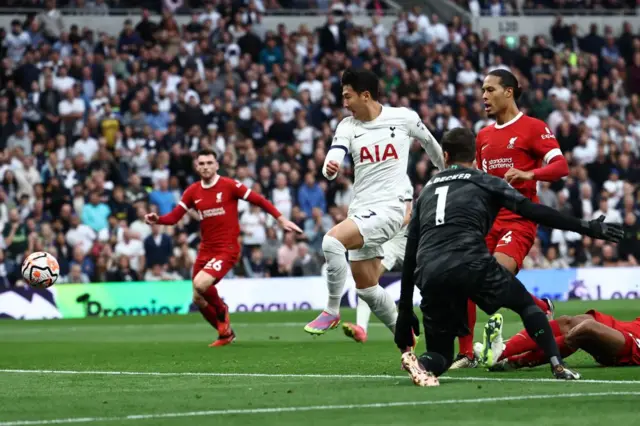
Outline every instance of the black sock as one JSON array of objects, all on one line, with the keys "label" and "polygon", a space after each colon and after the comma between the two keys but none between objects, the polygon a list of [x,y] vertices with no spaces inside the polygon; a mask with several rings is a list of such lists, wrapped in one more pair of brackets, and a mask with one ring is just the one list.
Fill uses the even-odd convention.
[{"label": "black sock", "polygon": [[535,305],[530,305],[520,314],[523,323],[527,332],[535,341],[540,349],[542,349],[553,367],[562,363],[562,358],[547,318],[540,308]]},{"label": "black sock", "polygon": [[419,356],[418,360],[427,371],[432,373],[436,376],[440,376],[447,371],[451,364],[444,356],[438,353],[434,352],[426,352]]}]

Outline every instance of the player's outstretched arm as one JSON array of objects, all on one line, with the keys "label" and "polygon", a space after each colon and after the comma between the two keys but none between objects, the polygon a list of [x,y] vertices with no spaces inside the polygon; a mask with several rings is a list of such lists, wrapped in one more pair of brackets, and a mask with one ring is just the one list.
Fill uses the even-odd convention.
[{"label": "player's outstretched arm", "polygon": [[604,224],[604,215],[595,220],[587,221],[563,214],[552,208],[541,204],[534,203],[499,179],[496,179],[504,185],[502,196],[502,206],[518,214],[523,217],[545,226],[558,229],[576,232],[593,238],[617,242],[625,236],[621,226],[616,224]]},{"label": "player's outstretched arm", "polygon": [[410,135],[418,140],[432,162],[439,170],[443,170],[445,168],[442,148],[436,139],[423,123],[418,114],[411,110],[410,118],[406,124]]},{"label": "player's outstretched arm", "polygon": [[180,221],[185,214],[186,214],[187,210],[183,204],[179,203],[172,211],[165,215],[159,217],[154,213],[150,213],[145,216],[145,220],[148,224],[152,224],[156,223],[162,225],[174,225]]},{"label": "player's outstretched arm", "polygon": [[245,199],[252,204],[257,206],[272,216],[277,220],[280,227],[287,231],[294,232],[302,234],[303,232],[297,225],[289,220],[269,201],[261,195],[247,189],[243,184],[239,191],[242,192],[246,188],[246,195]]}]

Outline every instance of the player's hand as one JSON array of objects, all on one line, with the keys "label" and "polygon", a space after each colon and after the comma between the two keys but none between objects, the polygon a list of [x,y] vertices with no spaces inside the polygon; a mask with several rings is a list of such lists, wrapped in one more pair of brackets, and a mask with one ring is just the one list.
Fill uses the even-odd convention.
[{"label": "player's hand", "polygon": [[603,214],[598,219],[592,220],[588,222],[590,232],[589,236],[593,238],[598,239],[605,240],[613,242],[618,242],[624,238],[624,232],[621,225],[608,223],[604,223],[605,217]]},{"label": "player's hand", "polygon": [[150,225],[153,224],[157,223],[157,222],[159,218],[157,214],[155,213],[150,213],[145,215],[145,223]]},{"label": "player's hand", "polygon": [[293,222],[287,219],[283,216],[278,217],[278,223],[281,228],[286,231],[293,232],[300,234],[304,233],[303,232],[301,228]]},{"label": "player's hand", "polygon": [[326,166],[326,174],[327,176],[332,177],[338,173],[340,166],[340,164],[336,161],[329,161]]},{"label": "player's hand", "polygon": [[535,179],[534,178],[534,173],[531,171],[523,171],[514,168],[510,168],[504,175],[504,179],[507,183],[512,184]]},{"label": "player's hand", "polygon": [[413,309],[399,309],[394,340],[397,346],[403,351],[413,346],[415,342],[414,336],[420,336],[420,326],[419,321]]}]

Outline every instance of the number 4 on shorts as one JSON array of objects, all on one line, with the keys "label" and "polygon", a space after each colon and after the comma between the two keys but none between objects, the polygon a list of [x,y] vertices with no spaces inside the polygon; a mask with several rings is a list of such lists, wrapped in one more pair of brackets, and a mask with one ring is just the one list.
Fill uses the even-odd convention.
[{"label": "number 4 on shorts", "polygon": [[212,269],[216,271],[220,271],[222,268],[222,260],[219,260],[215,258],[213,258],[205,265],[205,269]]},{"label": "number 4 on shorts", "polygon": [[500,245],[505,245],[509,244],[512,240],[512,231],[508,231],[501,239],[500,241],[504,243]]}]

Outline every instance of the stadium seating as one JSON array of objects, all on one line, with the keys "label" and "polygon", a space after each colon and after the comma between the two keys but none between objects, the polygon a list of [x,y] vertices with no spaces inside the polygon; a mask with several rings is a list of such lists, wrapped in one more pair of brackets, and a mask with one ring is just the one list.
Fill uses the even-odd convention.
[{"label": "stadium seating", "polygon": [[[339,73],[346,66],[371,66],[383,79],[382,103],[415,108],[436,137],[459,125],[477,130],[490,123],[482,109],[480,78],[491,68],[502,67],[514,70],[526,92],[519,103],[527,113],[547,121],[571,166],[567,180],[540,186],[541,202],[585,219],[604,213],[610,221],[623,222],[630,239],[616,247],[568,233],[539,229],[539,240],[525,263],[528,268],[563,268],[568,266],[635,265],[640,257],[640,171],[638,164],[640,126],[640,46],[630,27],[620,34],[602,30],[581,36],[562,24],[541,30],[542,37],[510,45],[503,39],[490,39],[458,18],[448,24],[415,12],[401,14],[393,26],[383,25],[377,15],[358,24],[350,17],[330,17],[317,29],[301,23],[272,30],[264,27],[261,12],[253,5],[234,9],[214,5],[180,25],[173,15],[122,17],[122,28],[109,34],[69,23],[69,19],[55,10],[43,16],[38,10],[1,31],[0,106],[0,286],[17,282],[22,256],[33,250],[47,250],[59,258],[65,282],[188,279],[198,242],[197,221],[188,217],[176,228],[149,227],[141,218],[149,211],[165,212],[177,203],[183,189],[195,179],[191,152],[209,146],[220,154],[221,174],[235,178],[264,195],[306,231],[298,240],[283,235],[266,215],[242,202],[243,258],[232,275],[253,277],[317,275],[321,266],[321,236],[335,223],[343,219],[352,194],[352,172],[349,165],[334,183],[323,179],[320,170],[335,127],[345,114],[341,107]],[[435,170],[417,144],[408,171],[417,193]],[[29,6],[41,2],[13,0],[13,6]],[[368,2],[364,8],[382,10],[379,2]]]}]

